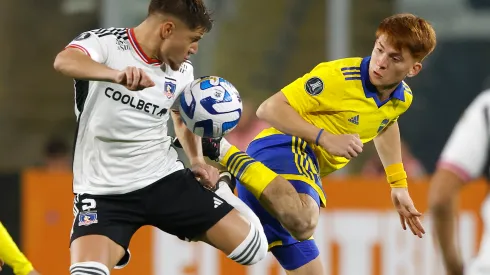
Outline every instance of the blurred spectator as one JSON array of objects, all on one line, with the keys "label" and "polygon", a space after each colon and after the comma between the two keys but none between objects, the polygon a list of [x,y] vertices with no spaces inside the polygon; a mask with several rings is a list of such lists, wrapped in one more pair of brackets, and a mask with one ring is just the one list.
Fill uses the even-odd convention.
[{"label": "blurred spectator", "polygon": [[42,168],[50,172],[65,172],[71,171],[71,162],[70,151],[69,147],[66,142],[62,139],[58,137],[53,137],[49,139],[44,148],[43,157],[44,155],[44,160]]},{"label": "blurred spectator", "polygon": [[226,138],[230,143],[234,145],[241,150],[245,151],[248,145],[258,133],[259,133],[264,129],[270,127],[267,123],[259,119],[256,115],[256,107],[252,102],[247,100],[243,100],[243,112],[240,120],[236,128],[227,135],[226,134]]},{"label": "blurred spectator", "polygon": [[[401,149],[403,162],[405,170],[408,176],[413,179],[422,177],[426,176],[426,171],[420,161],[414,157],[407,144],[402,139],[401,145]],[[386,175],[381,161],[377,153],[374,153],[365,163],[362,168],[361,173],[362,176],[366,176],[383,177]]]}]

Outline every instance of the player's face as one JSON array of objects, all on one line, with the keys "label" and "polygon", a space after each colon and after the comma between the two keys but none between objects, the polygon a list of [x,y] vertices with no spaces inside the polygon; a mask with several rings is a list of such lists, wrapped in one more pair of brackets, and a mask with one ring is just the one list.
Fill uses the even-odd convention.
[{"label": "player's face", "polygon": [[421,63],[414,59],[407,49],[403,49],[399,50],[392,46],[385,35],[381,35],[376,41],[371,57],[371,61],[369,67],[369,74],[372,84],[382,89],[388,89],[396,86],[407,77],[412,77],[418,74],[422,67]]},{"label": "player's face", "polygon": [[183,62],[193,54],[196,54],[198,50],[198,41],[203,37],[204,33],[201,29],[191,30],[182,22],[167,22],[162,25],[162,37],[164,38],[160,49],[160,56],[162,61],[170,66],[172,70],[178,70]]}]

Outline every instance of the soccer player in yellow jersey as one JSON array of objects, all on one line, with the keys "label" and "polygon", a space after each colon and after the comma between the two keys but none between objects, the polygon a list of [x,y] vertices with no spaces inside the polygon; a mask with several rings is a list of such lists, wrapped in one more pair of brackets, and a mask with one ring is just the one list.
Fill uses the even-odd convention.
[{"label": "soccer player in yellow jersey", "polygon": [[0,272],[2,269],[2,265],[5,263],[13,268],[14,274],[19,275],[39,275],[38,271],[35,271],[32,265],[26,257],[22,253],[12,239],[7,231],[4,226],[0,222]]},{"label": "soccer player in yellow jersey", "polygon": [[248,146],[246,154],[224,140],[203,140],[203,150],[206,156],[219,160],[238,180],[238,196],[259,216],[269,243],[270,250],[288,274],[303,275],[315,275],[324,274],[318,249],[312,238],[319,216],[319,207],[324,207],[326,202],[321,178],[342,167],[363,151],[363,144],[373,140],[380,158],[385,168],[387,179],[391,187],[391,197],[400,217],[403,229],[410,228],[414,235],[421,237],[425,233],[419,219],[420,213],[416,210],[407,190],[407,178],[402,162],[399,127],[396,119],[412,105],[413,93],[403,79],[415,76],[421,71],[423,59],[432,52],[436,44],[435,32],[428,22],[411,14],[399,14],[384,19],[377,28],[375,44],[371,56],[363,58],[347,58],[319,64],[310,72],[299,78],[265,101],[257,111],[258,117],[268,122],[272,127],[261,132]]}]

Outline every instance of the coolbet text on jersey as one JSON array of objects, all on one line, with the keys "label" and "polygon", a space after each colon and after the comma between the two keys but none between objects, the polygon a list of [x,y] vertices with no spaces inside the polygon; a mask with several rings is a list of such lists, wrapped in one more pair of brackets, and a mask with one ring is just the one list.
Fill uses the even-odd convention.
[{"label": "coolbet text on jersey", "polygon": [[[407,84],[403,82],[397,86],[391,97],[382,103],[377,96],[376,89],[370,82],[368,70],[370,57],[364,58],[348,58],[319,64],[311,71],[282,89],[290,104],[306,121],[333,134],[359,134],[363,143],[370,141],[408,109],[412,101],[412,93]],[[322,188],[321,178],[343,167],[348,163],[348,159],[331,155],[321,147],[307,142],[300,138],[284,134],[274,128],[269,128],[264,130],[252,141],[247,149],[247,153],[256,160],[261,162],[275,172],[290,181],[298,193],[308,194],[321,206],[325,206],[326,197]],[[248,191],[244,186],[238,183],[237,187],[240,198],[248,204],[260,218],[263,224],[270,247],[298,243],[282,226],[282,225],[263,208],[253,194]],[[241,160],[236,160],[236,169],[246,166],[238,164]]]}]

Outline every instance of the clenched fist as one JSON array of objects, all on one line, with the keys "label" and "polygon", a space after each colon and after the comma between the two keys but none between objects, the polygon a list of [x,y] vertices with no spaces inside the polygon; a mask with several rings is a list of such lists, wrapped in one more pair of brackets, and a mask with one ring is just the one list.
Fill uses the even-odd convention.
[{"label": "clenched fist", "polygon": [[128,89],[132,91],[138,91],[142,90],[146,88],[155,86],[155,84],[145,72],[140,68],[132,67],[128,67],[122,71],[118,72],[114,80],[115,83],[120,84],[124,86]]}]

